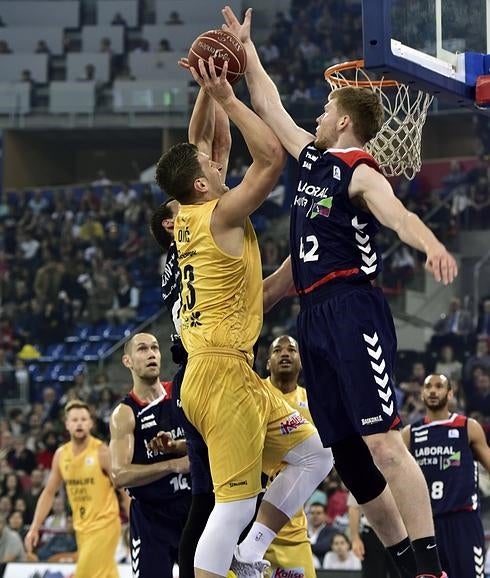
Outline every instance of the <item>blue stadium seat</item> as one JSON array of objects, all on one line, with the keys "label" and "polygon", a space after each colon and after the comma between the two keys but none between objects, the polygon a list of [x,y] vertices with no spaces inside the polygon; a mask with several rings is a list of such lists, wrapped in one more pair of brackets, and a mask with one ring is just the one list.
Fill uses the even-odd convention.
[{"label": "blue stadium seat", "polygon": [[79,361],[83,360],[84,356],[91,345],[89,341],[79,341],[81,342],[72,343],[69,348],[63,360],[69,362]]},{"label": "blue stadium seat", "polygon": [[63,343],[56,343],[48,346],[45,351],[39,359],[40,362],[50,362],[62,360],[66,353],[66,345]]},{"label": "blue stadium seat", "polygon": [[72,343],[87,340],[90,329],[90,326],[86,324],[81,324],[77,325],[70,335],[65,338],[65,343]]},{"label": "blue stadium seat", "polygon": [[101,341],[103,338],[104,332],[108,330],[110,327],[109,323],[103,322],[104,323],[99,323],[90,327],[88,335],[88,341],[94,342]]}]

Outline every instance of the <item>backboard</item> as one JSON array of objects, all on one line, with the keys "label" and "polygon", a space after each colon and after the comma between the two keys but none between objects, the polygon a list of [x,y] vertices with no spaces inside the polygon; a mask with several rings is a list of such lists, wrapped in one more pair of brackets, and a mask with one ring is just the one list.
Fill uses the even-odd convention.
[{"label": "backboard", "polygon": [[474,106],[476,77],[490,73],[490,0],[363,0],[363,55],[366,69],[376,71],[386,77],[400,80],[414,88],[424,90],[456,106]]}]

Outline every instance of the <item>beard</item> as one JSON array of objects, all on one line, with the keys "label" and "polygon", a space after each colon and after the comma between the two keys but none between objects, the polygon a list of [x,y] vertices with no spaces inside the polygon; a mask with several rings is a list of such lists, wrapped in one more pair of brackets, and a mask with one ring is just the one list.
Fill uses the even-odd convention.
[{"label": "beard", "polygon": [[448,397],[447,395],[442,398],[438,400],[433,400],[433,401],[424,399],[424,404],[426,408],[431,410],[433,411],[437,411],[442,409],[446,407],[448,403]]}]

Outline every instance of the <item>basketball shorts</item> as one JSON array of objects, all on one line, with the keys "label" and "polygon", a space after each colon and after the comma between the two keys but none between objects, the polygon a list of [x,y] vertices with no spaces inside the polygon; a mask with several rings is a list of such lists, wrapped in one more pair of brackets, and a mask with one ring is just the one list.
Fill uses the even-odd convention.
[{"label": "basketball shorts", "polygon": [[130,509],[130,544],[131,562],[134,576],[138,575],[141,578],[172,578],[172,571],[174,563],[178,561],[178,549],[182,531],[186,522],[191,498],[190,494],[158,503],[147,503],[132,499]]},{"label": "basketball shorts", "polygon": [[251,367],[245,354],[235,350],[209,348],[190,355],[181,391],[182,406],[187,417],[201,434],[207,446],[216,501],[221,502],[240,500],[256,496],[261,490],[261,472],[270,470],[278,464],[289,451],[315,433],[315,428],[281,398],[268,388]]},{"label": "basketball shorts", "polygon": [[266,578],[316,578],[316,574],[313,561],[313,556],[311,546],[308,541],[295,544],[277,543],[274,541],[269,547],[265,554],[264,559],[270,562],[271,566],[265,571]]},{"label": "basketball shorts", "polygon": [[401,427],[394,387],[394,366],[396,351],[396,335],[392,315],[382,291],[369,283],[353,284],[338,282],[318,289],[309,295],[301,297],[301,309],[298,319],[298,331],[300,351],[310,410],[325,447],[354,434],[365,436]]},{"label": "basketball shorts", "polygon": [[486,553],[483,526],[478,512],[472,511],[462,511],[434,517],[436,537],[442,567],[447,573],[449,577],[466,578],[481,578],[484,574],[484,566]]},{"label": "basketball shorts", "polygon": [[99,529],[86,532],[76,532],[76,536],[78,555],[75,574],[75,578],[119,578],[119,575],[115,558],[115,554],[118,543],[121,537],[121,525],[118,517],[109,525]]},{"label": "basketball shorts", "polygon": [[193,425],[188,420],[182,408],[181,395],[181,388],[187,363],[183,363],[173,378],[172,395],[172,401],[175,413],[179,426],[183,428],[186,438],[187,450],[190,463],[190,467],[192,494],[194,495],[213,492],[213,487],[209,463],[208,450],[203,438]]}]

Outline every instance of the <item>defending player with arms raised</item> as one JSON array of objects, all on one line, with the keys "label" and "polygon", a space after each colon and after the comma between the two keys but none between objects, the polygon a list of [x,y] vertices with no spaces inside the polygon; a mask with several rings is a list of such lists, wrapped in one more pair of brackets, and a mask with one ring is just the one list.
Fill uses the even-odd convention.
[{"label": "defending player with arms raised", "polygon": [[[266,576],[273,578],[316,578],[311,546],[308,536],[307,520],[303,505],[285,526],[279,532],[265,554],[265,558],[272,565],[266,571]],[[313,422],[309,411],[306,390],[297,383],[301,367],[300,357],[297,343],[291,336],[283,335],[274,339],[270,346],[267,366],[270,376],[264,382],[274,391],[278,390],[290,406],[298,411],[306,420]],[[274,468],[268,475],[272,479],[278,474],[278,468]]]},{"label": "defending player with arms raised", "polygon": [[162,156],[157,166],[157,181],[161,188],[181,203],[175,226],[179,265],[182,275],[181,336],[189,357],[181,393],[182,404],[187,417],[201,434],[207,444],[216,499],[216,503],[196,550],[195,565],[197,578],[227,575],[239,535],[254,514],[256,498],[260,491],[262,462],[269,466],[284,461],[288,464],[267,490],[250,534],[237,552],[233,568],[239,576],[251,571],[258,575],[263,569],[262,557],[277,532],[295,513],[331,468],[331,453],[323,448],[314,428],[267,387],[251,368],[252,349],[262,326],[262,272],[257,240],[248,216],[261,204],[277,180],[285,160],[284,153],[273,133],[255,114],[236,98],[226,78],[226,64],[218,78],[210,57],[208,74],[200,60],[200,78],[193,69],[193,77],[222,107],[244,136],[253,160],[241,184],[229,191],[222,181],[219,166],[194,146],[186,143],[175,146]]},{"label": "defending player with arms raised", "polygon": [[109,450],[105,444],[90,434],[93,424],[88,405],[84,401],[72,400],[65,406],[65,425],[71,440],[56,450],[46,486],[39,497],[30,529],[25,538],[26,551],[31,552],[38,543],[40,529],[51,509],[55,495],[64,482],[73,517],[73,523],[76,536],[78,556],[75,574],[76,578],[119,578],[115,558],[115,552],[121,533],[121,526],[119,514],[119,505],[111,478],[111,468]]},{"label": "defending player with arms raised", "polygon": [[[179,541],[188,515],[191,499],[188,457],[181,457],[186,451],[183,430],[177,424],[171,401],[172,394],[171,383],[162,384],[160,377],[161,356],[158,342],[153,334],[140,333],[133,336],[125,343],[122,363],[131,373],[133,384],[132,390],[123,399],[113,412],[110,423],[111,436],[110,451],[114,481],[117,487],[126,488],[131,498],[130,520],[131,563],[134,571],[138,571],[140,578],[171,578],[173,565],[177,560]],[[149,444],[159,431],[169,432],[174,442],[172,452],[159,452],[152,449]]]},{"label": "defending player with arms raised", "polygon": [[476,420],[449,411],[449,404],[453,397],[453,391],[447,376],[432,374],[425,379],[420,396],[427,410],[426,417],[403,429],[403,439],[420,466],[427,482],[432,504],[437,539],[442,563],[447,569],[450,577],[465,578],[480,578],[484,575],[485,545],[484,531],[479,513],[478,461],[490,472],[490,450],[482,427]]},{"label": "defending player with arms raised", "polygon": [[[294,281],[301,302],[298,329],[303,368],[313,418],[325,445],[331,445],[340,475],[361,505],[383,543],[399,552],[409,551],[400,513],[414,549],[419,577],[444,577],[438,558],[428,492],[421,472],[405,447],[398,431],[400,424],[393,387],[393,366],[396,350],[396,336],[392,316],[382,292],[371,284],[381,270],[381,255],[373,239],[381,224],[392,228],[405,243],[427,254],[426,268],[445,284],[451,283],[458,271],[454,259],[415,214],[407,210],[396,197],[373,157],[362,149],[382,125],[383,109],[378,95],[370,89],[346,87],[332,92],[317,122],[316,134],[312,135],[297,125],[283,107],[276,87],[263,68],[250,37],[251,10],[247,11],[243,27],[227,6],[223,12],[228,29],[241,38],[247,52],[246,78],[255,110],[275,132],[288,152],[299,161],[300,171],[291,217],[290,248]],[[388,490],[377,474],[360,482],[356,476],[361,436],[388,484]],[[386,522],[398,520],[396,533],[386,532]]]}]

